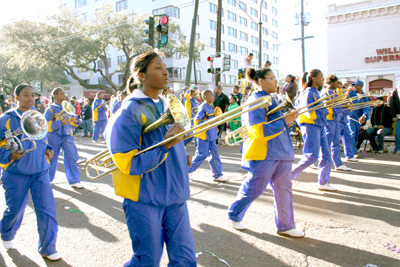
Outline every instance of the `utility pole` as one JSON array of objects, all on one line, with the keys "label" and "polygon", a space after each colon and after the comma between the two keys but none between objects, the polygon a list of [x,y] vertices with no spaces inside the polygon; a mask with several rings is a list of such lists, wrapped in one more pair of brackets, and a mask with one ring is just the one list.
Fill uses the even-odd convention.
[{"label": "utility pole", "polygon": [[304,0],[301,0],[301,11],[300,18],[301,28],[301,38],[302,56],[302,64],[303,74],[306,70],[305,65],[305,50],[304,33]]},{"label": "utility pole", "polygon": [[260,16],[259,25],[259,68],[262,68],[262,5],[263,1],[260,1],[260,11],[259,18]]},{"label": "utility pole", "polygon": [[[217,15],[216,43],[216,55],[219,55],[220,57],[221,51],[221,47],[222,39],[221,41],[222,25],[222,0],[218,0]],[[221,75],[222,69],[217,70],[216,68],[215,70],[216,74],[215,75],[215,86],[217,86],[221,79]]]},{"label": "utility pole", "polygon": [[[196,30],[197,20],[198,8],[199,4],[199,0],[195,0],[194,13],[192,21],[192,28],[190,41],[189,54],[189,58],[187,66],[186,79],[185,84],[186,86],[190,86],[191,73],[192,65],[192,61],[194,65],[194,63],[193,59],[194,51],[194,46]],[[195,75],[196,77],[196,72]]]}]

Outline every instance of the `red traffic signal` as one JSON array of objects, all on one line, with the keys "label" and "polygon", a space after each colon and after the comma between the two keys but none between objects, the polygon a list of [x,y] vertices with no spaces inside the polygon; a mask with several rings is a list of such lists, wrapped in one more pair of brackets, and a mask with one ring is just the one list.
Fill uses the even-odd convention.
[{"label": "red traffic signal", "polygon": [[207,61],[212,61],[212,57],[210,56],[208,56],[207,59]]},{"label": "red traffic signal", "polygon": [[163,23],[163,25],[167,24],[169,19],[168,20],[168,16],[163,16],[160,21],[162,25]]}]

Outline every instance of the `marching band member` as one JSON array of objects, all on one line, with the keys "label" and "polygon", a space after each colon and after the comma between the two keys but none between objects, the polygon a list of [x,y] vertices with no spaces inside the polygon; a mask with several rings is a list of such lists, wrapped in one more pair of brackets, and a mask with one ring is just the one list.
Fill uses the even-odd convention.
[{"label": "marching band member", "polygon": [[[274,206],[275,222],[278,234],[296,237],[303,237],[304,233],[296,229],[293,210],[292,173],[292,163],[294,160],[294,152],[288,127],[287,125],[293,122],[297,117],[296,113],[276,121],[270,124],[265,123],[269,121],[284,116],[282,111],[267,116],[267,112],[278,105],[276,101],[272,100],[272,105],[266,108],[257,109],[242,115],[242,120],[251,135],[250,139],[245,141],[243,145],[242,167],[249,172],[247,177],[240,187],[236,199],[231,205],[228,210],[228,215],[234,228],[240,230],[247,229],[241,222],[247,210],[255,199],[257,199],[265,190],[269,183],[274,191]],[[275,75],[271,69],[263,68],[256,71],[253,67],[246,70],[246,78],[258,87],[258,91],[254,91],[247,101],[253,101],[261,97],[267,96],[277,91],[277,80]]]},{"label": "marching band member", "polygon": [[121,106],[122,102],[123,102],[127,95],[127,92],[126,91],[120,92],[122,91],[118,92],[117,100],[113,103],[112,109],[111,110],[113,116]]},{"label": "marching band member", "polygon": [[[306,113],[299,116],[299,120],[304,143],[303,156],[292,171],[294,180],[300,172],[308,167],[318,160],[320,153],[322,153],[322,158],[319,163],[318,167],[319,171],[318,178],[318,190],[336,191],[337,189],[329,184],[329,180],[331,168],[331,153],[328,144],[326,133],[326,118],[327,112],[325,108],[322,108]],[[317,69],[312,69],[309,74],[305,72],[302,78],[303,88],[297,100],[300,107],[311,104],[320,98],[318,88],[322,87],[324,83],[324,78],[322,72]]]},{"label": "marching band member", "polygon": [[[196,115],[198,111],[198,100],[197,102],[198,95],[196,90],[194,89],[189,89],[185,92],[184,96],[185,102],[184,104],[188,115],[191,120],[191,126],[195,125],[194,124],[194,120],[193,120]],[[183,141],[185,145],[186,146],[189,142],[193,140],[193,137],[192,137]]]},{"label": "marching band member", "polygon": [[61,88],[55,88],[52,92],[52,103],[46,111],[45,113],[45,117],[49,124],[48,139],[49,143],[53,148],[54,152],[54,156],[50,161],[50,181],[54,180],[57,171],[59,154],[62,147],[63,153],[65,171],[68,182],[73,188],[81,189],[85,187],[80,182],[79,168],[77,162],[79,158],[78,152],[74,141],[73,130],[73,126],[79,126],[82,122],[75,114],[72,117],[66,116],[63,120],[55,121],[54,116],[63,110],[62,103],[66,98],[64,90]]},{"label": "marching band member", "polygon": [[149,51],[136,57],[131,66],[131,72],[141,85],[141,90],[136,90],[126,98],[121,107],[111,119],[106,129],[106,136],[108,148],[114,162],[119,169],[113,172],[114,193],[124,198],[123,205],[127,224],[131,239],[134,256],[123,266],[159,266],[165,242],[169,258],[169,266],[196,266],[195,248],[186,201],[189,197],[188,163],[184,146],[182,141],[183,136],[163,145],[137,156],[136,152],[182,132],[184,128],[182,124],[176,123],[172,126],[162,126],[142,135],[143,128],[160,117],[169,107],[168,103],[164,97],[158,94],[160,89],[166,88],[169,81],[165,64],[159,54],[153,51]]},{"label": "marching band member", "polygon": [[[49,169],[49,161],[53,156],[53,152],[45,137],[39,140],[35,140],[36,145],[36,149],[26,154],[19,151],[14,151],[8,150],[4,147],[0,148],[0,165],[3,170],[1,176],[2,185],[5,191],[5,195],[7,207],[0,223],[1,238],[6,249],[12,249],[14,244],[13,240],[21,224],[28,199],[29,190],[31,191],[31,195],[36,215],[39,238],[38,250],[42,257],[46,257],[51,260],[57,260],[61,258],[55,248],[58,229],[58,225],[56,217],[56,209],[54,197],[50,182]],[[33,88],[29,85],[25,84],[21,84],[16,87],[15,92],[16,99],[18,103],[18,109],[13,109],[5,112],[0,118],[0,140],[5,138],[4,133],[9,130],[12,131],[20,129],[22,114],[27,111],[33,109],[35,101],[35,94]],[[30,149],[34,145],[29,141],[22,142],[24,149]],[[22,139],[20,136],[16,138]]]},{"label": "marching band member", "polygon": [[96,144],[99,137],[101,131],[104,140],[104,131],[107,124],[106,104],[104,100],[103,101],[103,96],[101,92],[97,92],[96,96],[93,103],[93,112],[94,132],[92,141]]},{"label": "marching band member", "polygon": [[[352,149],[354,154],[358,154],[357,148],[356,146],[360,129],[361,128],[361,124],[370,118],[369,117],[370,107],[366,107],[362,109],[356,109],[350,112],[349,117],[348,115],[349,120],[348,125],[350,132],[350,133],[352,140]],[[362,89],[364,84],[362,81],[358,80],[356,82],[351,85],[355,87],[355,88],[357,95],[362,95],[363,93]],[[362,98],[354,100],[353,102],[354,104],[368,102],[370,98],[366,97],[362,97]],[[348,158],[347,161],[352,161],[354,162],[359,160],[353,157],[352,158]]]},{"label": "marching band member", "polygon": [[[205,132],[195,135],[197,137],[195,147],[196,145],[195,155],[192,162],[192,166],[189,167],[189,178],[193,180],[193,172],[203,163],[205,159],[211,155],[211,159],[209,162],[214,180],[218,182],[223,182],[228,181],[228,178],[224,177],[222,173],[222,164],[218,152],[218,148],[216,142],[218,136],[217,127],[215,127],[210,129]],[[198,112],[194,118],[196,126],[200,124],[207,120],[211,119],[215,117],[214,110],[211,105],[214,101],[214,95],[211,90],[206,90],[201,93],[205,102],[199,106]]]},{"label": "marching band member", "polygon": [[[326,117],[327,119],[326,133],[327,137],[328,145],[331,149],[332,158],[335,165],[335,170],[350,171],[351,169],[343,164],[340,159],[341,152],[340,145],[340,123],[342,111],[341,105],[337,107],[329,108],[329,112]],[[338,87],[339,81],[336,75],[329,75],[326,79],[326,84],[328,84],[328,88],[321,91],[321,98],[327,95],[331,95],[334,97],[338,95],[335,91]],[[333,102],[327,101],[327,104],[333,104]]]}]

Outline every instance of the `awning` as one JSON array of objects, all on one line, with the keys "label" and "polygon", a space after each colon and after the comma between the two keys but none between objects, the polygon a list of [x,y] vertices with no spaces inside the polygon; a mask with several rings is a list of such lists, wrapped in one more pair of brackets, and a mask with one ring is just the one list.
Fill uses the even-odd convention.
[{"label": "awning", "polygon": [[84,97],[89,98],[90,98],[94,99],[96,96],[97,92],[99,92],[103,93],[103,98],[108,99],[112,98],[111,97],[109,93],[104,90],[88,89],[84,89]]}]

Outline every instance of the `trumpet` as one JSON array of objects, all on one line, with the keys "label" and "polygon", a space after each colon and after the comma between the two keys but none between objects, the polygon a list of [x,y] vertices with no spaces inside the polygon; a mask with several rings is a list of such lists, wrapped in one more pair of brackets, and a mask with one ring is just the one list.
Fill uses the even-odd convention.
[{"label": "trumpet", "polygon": [[[184,136],[183,140],[191,138],[195,135],[203,132],[239,117],[243,114],[262,107],[268,106],[272,104],[272,99],[269,95],[258,99],[250,103],[250,102],[229,111],[221,115],[208,120],[203,123],[164,140],[143,150],[137,152],[134,156],[140,155],[159,146],[164,145],[180,137]],[[97,180],[111,173],[117,169],[108,150],[104,150],[88,160],[85,165],[85,171],[88,178],[92,180]],[[170,103],[176,101],[170,98],[176,98],[177,103],[174,112],[171,107],[171,113],[177,112],[188,118],[183,121],[190,121],[184,107],[176,97],[171,95],[167,97]],[[97,176],[90,175],[89,168],[92,162],[97,173]],[[103,167],[111,170],[109,170],[100,174],[98,167]],[[250,107],[246,110],[242,110],[247,107]],[[163,122],[159,122],[161,126]]]},{"label": "trumpet", "polygon": [[[233,131],[227,135],[226,135],[225,139],[225,143],[229,146],[234,146],[243,142],[250,137],[249,130],[248,132],[247,126],[243,126]],[[286,92],[285,98],[282,102],[273,109],[268,112],[267,112],[266,116],[268,116],[287,108],[292,108],[294,107],[292,102],[290,98]]]},{"label": "trumpet", "polygon": [[58,113],[54,114],[53,119],[54,121],[58,121],[63,120],[68,117],[75,115],[75,107],[69,102],[65,100],[63,101],[62,102],[62,106],[63,110]]},{"label": "trumpet", "polygon": [[[0,146],[9,150],[16,151],[20,151],[20,153],[28,153],[36,149],[36,144],[34,140],[39,140],[43,138],[47,135],[48,130],[48,126],[47,121],[43,115],[39,111],[29,110],[24,112],[21,119],[21,127],[13,131],[9,130],[5,132],[5,138],[0,141]],[[33,148],[24,150],[22,142],[29,141],[33,144]],[[17,137],[24,134],[28,137],[21,140]]]}]

